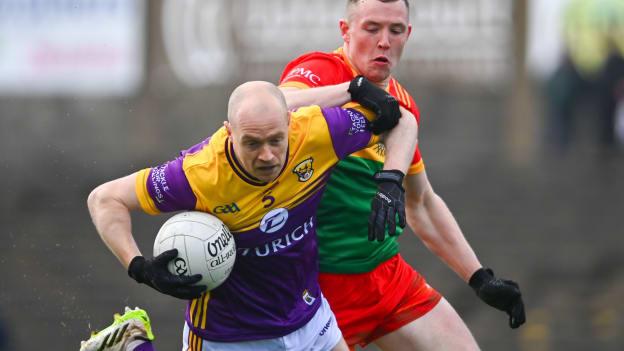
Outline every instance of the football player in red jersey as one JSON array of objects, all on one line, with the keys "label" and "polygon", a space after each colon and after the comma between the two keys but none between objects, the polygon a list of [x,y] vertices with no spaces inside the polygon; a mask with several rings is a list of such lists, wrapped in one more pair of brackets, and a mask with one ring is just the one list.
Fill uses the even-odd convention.
[{"label": "football player in red jersey", "polygon": [[[427,284],[422,276],[407,264],[399,254],[396,237],[402,232],[389,230],[387,238],[385,228],[376,225],[375,218],[368,218],[368,236],[366,230],[371,197],[374,205],[384,202],[384,187],[391,183],[405,185],[407,221],[410,227],[426,246],[472,287],[480,298],[488,304],[507,313],[511,328],[517,328],[526,320],[519,286],[513,281],[496,278],[491,270],[482,266],[446,204],[433,190],[428,180],[418,147],[406,176],[382,170],[385,147],[378,145],[353,154],[339,162],[329,181],[318,212],[318,226],[321,288],[335,313],[344,336],[351,349],[373,342],[385,350],[478,350],[477,344],[467,327],[449,303]],[[409,4],[407,0],[347,0],[347,17],[339,23],[344,43],[342,47],[330,53],[314,52],[296,58],[286,66],[280,80],[280,87],[285,94],[290,109],[311,104],[340,105],[352,100],[346,89],[354,75],[362,75],[385,89],[418,119],[420,114],[414,100],[390,74],[398,63],[411,31],[409,20]]]}]

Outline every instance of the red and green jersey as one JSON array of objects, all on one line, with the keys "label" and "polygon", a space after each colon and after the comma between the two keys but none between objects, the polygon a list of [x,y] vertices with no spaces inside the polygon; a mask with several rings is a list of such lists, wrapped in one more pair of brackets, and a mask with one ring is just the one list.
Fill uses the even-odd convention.
[{"label": "red and green jersey", "polygon": [[[380,143],[352,154],[340,161],[332,172],[318,210],[318,227],[320,271],[331,273],[361,273],[371,271],[378,265],[398,253],[397,237],[387,237],[382,243],[369,241],[367,232],[371,201],[376,193],[377,185],[373,180],[373,174],[382,169],[385,156],[385,147]],[[285,68],[280,79],[280,87],[311,88],[339,84],[353,79],[358,73],[340,48],[331,53],[314,52],[303,55],[290,62]],[[391,78],[388,85],[387,91],[396,98],[403,107],[411,111],[418,121],[419,117],[418,108],[413,99],[395,79]],[[416,174],[424,171],[424,165],[417,147],[408,174]],[[399,235],[401,230],[397,228]]]}]

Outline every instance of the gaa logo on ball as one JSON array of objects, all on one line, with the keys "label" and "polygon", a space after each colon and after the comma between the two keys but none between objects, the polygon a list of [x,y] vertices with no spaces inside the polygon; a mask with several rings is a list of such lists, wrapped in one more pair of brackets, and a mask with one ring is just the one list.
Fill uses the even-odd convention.
[{"label": "gaa logo on ball", "polygon": [[236,256],[236,249],[233,236],[225,224],[215,216],[202,212],[190,211],[174,215],[161,226],[154,243],[154,257],[163,252],[174,248],[178,250],[178,256],[169,263],[169,271],[174,274],[188,276],[201,273],[202,279],[195,285],[206,285],[208,290],[212,290],[224,282],[232,270]]}]

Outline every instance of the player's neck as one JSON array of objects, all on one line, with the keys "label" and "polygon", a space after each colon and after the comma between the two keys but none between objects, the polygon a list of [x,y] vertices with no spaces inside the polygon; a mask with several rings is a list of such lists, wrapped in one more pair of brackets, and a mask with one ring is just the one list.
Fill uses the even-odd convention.
[{"label": "player's neck", "polygon": [[389,87],[390,79],[391,81],[391,76],[388,76],[387,78],[380,82],[373,82],[374,84],[387,91],[388,91]]}]

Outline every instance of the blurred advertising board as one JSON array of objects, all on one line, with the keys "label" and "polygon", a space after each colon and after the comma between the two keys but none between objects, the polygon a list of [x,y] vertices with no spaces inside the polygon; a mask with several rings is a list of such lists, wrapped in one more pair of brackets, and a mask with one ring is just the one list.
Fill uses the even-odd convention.
[{"label": "blurred advertising board", "polygon": [[[264,78],[263,74],[272,72],[291,59],[307,51],[332,50],[342,44],[338,22],[344,15],[347,0],[164,0],[162,11],[162,30],[167,55],[177,76],[188,85],[199,86],[251,77],[276,80],[276,76]],[[419,0],[410,2],[410,19],[413,29],[397,74],[406,79],[417,78],[424,82],[442,82],[476,84],[495,86],[506,80],[513,68],[513,0]]]},{"label": "blurred advertising board", "polygon": [[126,96],[134,93],[140,88],[144,74],[146,4],[143,0],[0,0],[0,95],[84,96]]}]

